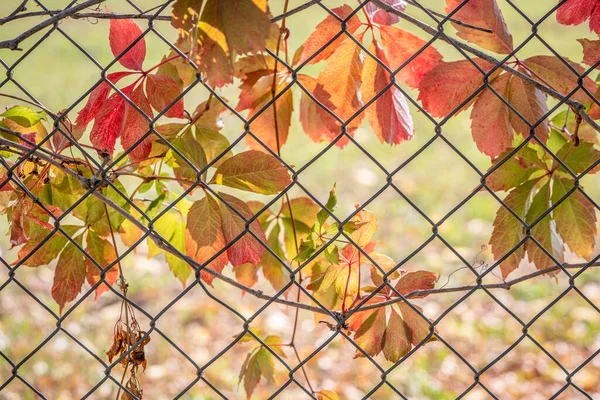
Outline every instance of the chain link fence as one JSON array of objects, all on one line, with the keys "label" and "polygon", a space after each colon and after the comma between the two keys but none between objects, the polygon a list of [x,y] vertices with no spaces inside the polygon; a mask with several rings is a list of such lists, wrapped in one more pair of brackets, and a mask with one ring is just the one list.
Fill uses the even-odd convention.
[{"label": "chain link fence", "polygon": [[[42,108],[52,120],[53,128],[40,143],[21,142],[17,147],[21,153],[17,160],[9,162],[0,154],[0,163],[7,178],[1,185],[14,184],[27,194],[33,203],[42,208],[54,221],[52,233],[31,250],[29,254],[14,265],[2,257],[1,261],[7,277],[0,283],[0,296],[7,295],[10,288],[17,287],[39,305],[55,324],[51,332],[31,349],[25,357],[14,359],[6,349],[0,351],[0,361],[5,365],[0,382],[0,399],[2,390],[17,381],[23,385],[23,398],[34,394],[42,399],[48,396],[31,383],[30,376],[22,373],[23,367],[58,335],[65,335],[70,339],[69,346],[75,346],[86,352],[96,369],[101,367],[105,374],[95,385],[88,387],[81,398],[96,398],[99,388],[107,382],[111,382],[118,387],[119,393],[126,393],[132,398],[141,398],[142,392],[136,389],[143,384],[125,383],[120,375],[121,364],[136,357],[140,349],[144,358],[143,350],[149,339],[163,338],[175,353],[194,369],[196,375],[173,398],[187,398],[193,388],[201,385],[210,388],[211,394],[205,398],[229,398],[228,394],[207,376],[206,371],[235,346],[248,334],[276,359],[277,368],[287,371],[287,380],[278,383],[268,398],[285,398],[287,388],[299,389],[302,396],[310,398],[325,398],[310,384],[304,367],[312,362],[323,352],[328,351],[328,346],[341,337],[370,363],[369,373],[376,384],[359,396],[363,398],[377,398],[376,394],[383,386],[391,395],[406,399],[411,397],[388,378],[405,363],[431,339],[437,340],[447,353],[457,358],[461,368],[465,368],[471,382],[456,394],[456,398],[470,398],[471,393],[479,392],[478,398],[489,398],[500,399],[505,397],[483,380],[482,376],[500,362],[523,341],[529,341],[551,360],[552,367],[560,377],[560,388],[553,393],[552,398],[561,398],[565,393],[569,393],[566,398],[592,398],[600,392],[589,391],[576,383],[575,378],[578,373],[591,364],[600,351],[597,338],[591,346],[593,351],[575,366],[567,367],[531,333],[531,327],[568,294],[578,294],[594,312],[590,318],[597,322],[600,315],[599,307],[580,287],[578,278],[597,263],[597,255],[589,262],[578,264],[569,264],[557,259],[554,254],[543,247],[531,233],[531,229],[546,216],[552,213],[552,208],[547,210],[531,224],[527,223],[504,202],[501,196],[487,186],[486,178],[516,154],[520,148],[516,148],[488,172],[482,171],[476,162],[446,136],[446,127],[456,110],[449,117],[439,120],[430,117],[412,93],[392,79],[388,86],[365,104],[344,122],[316,98],[297,78],[298,71],[307,63],[295,67],[281,55],[269,49],[264,50],[281,68],[291,71],[293,77],[292,82],[281,90],[249,119],[231,106],[221,93],[206,83],[202,74],[198,74],[193,82],[154,119],[132,101],[112,82],[107,79],[108,72],[118,63],[117,58],[107,64],[100,63],[88,49],[78,43],[79,39],[63,28],[62,23],[68,19],[83,20],[90,24],[101,23],[108,19],[134,19],[142,27],[143,37],[159,40],[171,52],[192,65],[187,56],[168,39],[159,27],[161,23],[168,24],[172,1],[166,1],[144,9],[131,0],[124,1],[132,11],[128,13],[110,13],[98,8],[102,0],[72,1],[57,9],[50,8],[41,0],[15,1],[11,8],[15,10],[0,19],[1,26],[27,16],[35,16],[40,22],[18,36],[1,42],[0,63],[4,70],[0,91],[10,86],[17,88],[23,98],[32,105]],[[440,241],[452,254],[466,270],[471,272],[474,283],[457,287],[441,287],[430,293],[459,293],[460,295],[430,322],[428,336],[396,363],[390,364],[371,356],[359,346],[345,328],[349,318],[357,312],[369,309],[370,296],[366,297],[347,314],[329,310],[300,281],[301,271],[317,254],[295,267],[270,248],[251,228],[251,224],[260,218],[273,204],[282,201],[287,192],[293,189],[308,197],[326,211],[323,199],[312,194],[310,186],[302,182],[303,173],[317,162],[341,140],[346,140],[354,146],[385,175],[385,184],[379,188],[352,213],[345,218],[341,218],[328,211],[329,215],[341,226],[349,222],[364,209],[369,207],[383,192],[391,190],[427,222],[430,233],[426,240],[398,263],[394,270],[401,268],[422,252],[432,241]],[[267,145],[263,144],[265,151],[278,159],[289,171],[292,177],[292,183],[249,218],[217,192],[211,189],[205,180],[205,172],[217,162],[220,156],[203,168],[199,168],[178,148],[169,144],[168,140],[155,127],[167,109],[200,87],[230,112],[245,128],[221,155],[225,154],[249,137],[261,144],[261,138],[252,131],[253,123],[263,113],[267,112],[289,90],[295,89],[303,92],[340,123],[341,128],[336,138],[317,152],[310,160],[300,166],[295,166]],[[104,82],[123,96],[127,102],[148,120],[148,131],[131,148],[141,145],[147,137],[159,137],[182,160],[195,171],[196,179],[177,199],[153,215],[148,215],[119,185],[115,184],[111,174],[125,161],[130,150],[124,152],[112,159],[106,156],[97,156],[88,148],[82,145],[67,132],[67,122],[64,116],[81,106],[96,87]],[[126,282],[122,280],[110,288],[111,294],[119,299],[126,314],[136,314],[146,321],[136,326],[136,341],[110,361],[99,355],[68,328],[68,320],[77,314],[75,310],[92,296],[95,291],[106,279],[109,270],[135,251],[137,246],[149,239],[166,252],[186,261],[193,270],[193,280],[161,309],[156,313],[147,311],[144,305],[137,304],[134,296],[128,295]],[[206,263],[198,263],[171,244],[168,238],[162,237],[154,228],[156,222],[200,186],[206,188],[245,222],[245,229],[239,236],[228,242],[226,246]],[[363,143],[348,132],[348,127],[356,117],[362,113],[392,86],[403,94],[412,107],[426,117],[430,123],[427,128],[435,133],[421,146],[402,162],[393,168],[386,167]],[[239,305],[233,305],[202,280],[202,271],[237,241],[246,235],[251,235],[263,244],[267,252],[281,263],[290,281],[280,290],[272,294],[266,294],[259,290],[252,290],[247,294],[264,301],[249,315],[239,309]],[[497,202],[499,207],[504,207],[522,224],[526,232],[522,241],[502,258],[481,269],[469,260],[440,233],[440,227],[450,218],[455,215],[475,196],[482,192],[488,192]],[[24,64],[35,50],[43,47],[51,36],[64,38],[95,66],[89,73],[102,77],[96,84],[64,110],[59,113],[50,111],[27,89],[28,85],[15,78],[14,71]],[[20,281],[17,273],[26,259],[34,255],[54,234],[63,234],[99,271],[99,279],[95,286],[85,290],[61,315],[29,285]],[[445,144],[471,172],[479,176],[480,184],[444,215],[433,217],[419,207],[394,179],[425,151],[440,142]],[[518,329],[517,336],[508,347],[482,365],[474,365],[465,354],[445,338],[445,332],[436,328],[446,316],[458,308],[473,295],[482,292],[507,314],[507,318],[512,318]],[[523,243],[528,240],[537,243],[546,255],[557,264],[552,270],[561,273],[558,279],[567,282],[553,300],[539,310],[527,321],[502,301],[495,289],[508,289],[525,279],[521,278],[497,283],[486,283],[486,279]],[[557,57],[561,57],[543,37],[538,34],[538,27],[546,20],[552,18],[560,3],[546,2],[540,6],[545,12],[534,19],[520,10],[518,3],[507,0],[501,5],[511,10],[512,14],[520,16],[530,27],[530,36],[502,59],[496,59],[479,50],[455,40],[446,33],[451,22],[458,22],[451,16],[433,12],[425,2],[409,0],[410,9],[429,19],[427,24],[403,11],[401,17],[428,37],[427,45],[414,53],[410,58],[394,71],[389,71],[393,77],[400,72],[432,44],[444,43],[452,48],[466,60],[471,60],[475,56],[495,64],[492,71],[481,71],[485,84],[462,103],[467,105],[483,90],[489,88],[518,116],[518,111],[488,84],[488,78],[502,69],[517,73],[507,62],[531,40],[538,41]],[[159,325],[159,321],[167,316],[184,298],[191,291],[199,288],[206,295],[238,320],[243,327],[242,333],[230,331],[226,326],[222,327],[223,334],[229,338],[228,343],[206,361],[199,362],[189,355],[184,346],[172,339],[170,333]],[[73,174],[87,192],[67,210],[60,215],[55,215],[54,210],[46,206],[43,201],[31,192],[18,173],[18,167],[34,159],[60,168],[61,160],[49,154],[43,144],[60,134],[69,140],[74,149],[86,156],[97,172],[91,178]],[[124,203],[131,211],[123,217],[143,233],[132,245],[123,250],[108,267],[101,265],[64,229],[65,221],[73,210],[91,196],[95,196],[120,213],[124,210]],[[297,293],[307,300],[305,310],[318,314],[327,321],[331,331],[313,350],[299,356],[297,364],[284,357],[252,329],[253,323],[276,304],[287,305],[295,303],[285,293]],[[333,44],[338,37],[346,35],[369,57],[374,57],[373,53],[347,31],[347,21],[363,9],[368,1],[357,4],[354,13],[344,20],[334,13],[326,0],[310,0],[273,17],[272,22],[278,22],[285,18],[302,18],[307,13],[317,9],[339,20],[340,30],[334,37],[322,46],[322,50]],[[547,115],[551,114],[562,106],[578,106],[569,96],[565,96],[552,106]],[[572,91],[585,90],[588,95],[594,97],[595,93],[590,93],[583,84],[583,79],[593,71],[591,67],[582,77],[574,68],[573,73],[578,74],[580,85]],[[581,193],[598,209],[598,203],[577,184],[564,198],[575,192]],[[339,231],[331,241],[341,238],[359,247],[348,234]],[[561,160],[543,143],[539,142],[546,152],[552,155],[556,161],[568,170]],[[8,60],[4,53],[21,49],[16,59]],[[596,164],[591,165],[581,174],[573,176],[578,183]],[[227,283],[239,288],[244,287],[234,279],[221,276]],[[385,285],[401,299],[408,300],[386,281]],[[107,197],[104,191],[110,187],[119,197]],[[415,313],[428,320],[421,310],[411,305]],[[146,392],[145,398],[163,398],[154,393]],[[542,121],[540,120],[528,125],[532,132]],[[123,55],[138,42],[134,41],[124,50]],[[374,1],[377,6],[384,7],[389,3]],[[272,9],[280,9],[281,5],[271,5]],[[138,379],[144,381],[144,374],[138,374]],[[5,318],[4,312],[0,310],[0,317]],[[381,270],[386,278],[390,274]],[[76,375],[64,379],[77,379]],[[437,398],[432,393],[431,398]]]}]

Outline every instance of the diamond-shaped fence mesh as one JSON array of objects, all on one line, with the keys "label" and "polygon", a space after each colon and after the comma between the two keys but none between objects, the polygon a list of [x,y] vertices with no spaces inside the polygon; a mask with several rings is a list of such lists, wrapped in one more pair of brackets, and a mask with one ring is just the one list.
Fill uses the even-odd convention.
[{"label": "diamond-shaped fence mesh", "polygon": [[[11,237],[2,242],[0,286],[0,398],[197,398],[244,398],[245,383],[239,372],[258,351],[268,362],[258,374],[254,398],[530,398],[595,398],[600,395],[600,302],[596,253],[587,260],[555,252],[536,232],[570,196],[580,196],[590,203],[593,215],[599,207],[592,173],[600,161],[596,159],[574,172],[550,143],[533,133],[560,111],[587,116],[576,94],[584,92],[596,107],[600,103],[586,83],[596,66],[578,69],[569,61],[581,51],[555,33],[558,3],[498,1],[508,25],[514,26],[514,48],[494,56],[451,32],[453,24],[486,33],[476,25],[464,22],[454,16],[469,0],[445,14],[443,1],[359,1],[351,4],[349,15],[340,16],[340,1],[269,1],[272,22],[284,27],[277,43],[260,52],[266,68],[287,74],[280,84],[273,81],[269,97],[248,114],[231,100],[240,95],[254,96],[248,86],[216,88],[202,71],[188,75],[179,94],[164,102],[156,113],[135,100],[135,93],[113,76],[140,40],[156,67],[140,71],[143,77],[157,70],[177,75],[177,68],[199,67],[177,42],[177,31],[170,26],[173,1],[93,0],[82,1],[13,0],[0,4],[0,100],[4,106],[22,105],[46,112],[49,129],[36,139],[6,124],[0,124],[2,133],[19,135],[17,143],[0,135],[0,189],[11,186],[20,197],[5,197],[29,208],[12,208],[6,225]],[[387,266],[352,235],[340,228],[316,252],[300,262],[292,261],[256,227],[294,196],[305,197],[342,228],[369,209],[379,218],[378,243],[394,257],[393,267]],[[487,179],[520,155],[532,143],[575,183],[552,205],[525,219]],[[356,107],[335,111],[302,74],[319,74],[316,59],[340,45],[340,37],[390,79]],[[449,59],[460,60],[481,73],[481,83],[443,118],[434,118],[402,76],[434,45]],[[328,306],[330,299],[307,287],[306,270],[337,240],[350,245],[367,262],[383,277],[347,310]],[[288,171],[292,181],[274,196],[240,200],[214,188],[206,173],[247,145],[277,159]],[[89,130],[75,134],[69,115],[76,115],[102,85],[127,106],[130,114],[145,121],[145,130],[112,155],[89,144]],[[387,304],[399,305],[405,320],[420,321],[423,332],[410,332],[409,350],[393,363],[374,353],[347,327],[353,318],[383,306],[372,299],[386,290]],[[171,219],[190,210],[200,191],[214,198],[242,228],[202,263],[182,249],[187,238]],[[524,140],[492,163],[474,148],[464,110],[482,93],[507,106],[513,126],[525,126]],[[422,38],[424,45],[387,62],[352,29],[352,19],[369,15],[368,6],[387,10],[405,28]],[[192,122],[215,109],[224,111],[221,124],[230,142],[202,160],[190,143],[176,143],[165,126],[183,99],[185,118]],[[376,102],[391,92],[414,116],[414,139],[394,146],[376,144],[360,121]],[[289,137],[279,137],[276,115],[273,137],[265,137],[264,117],[273,118],[277,108],[293,107],[294,96],[301,96],[313,107],[299,111],[317,114],[337,127],[326,143],[314,143],[292,122]],[[50,290],[56,260],[43,256],[59,243],[74,255],[63,253],[57,263],[84,262],[88,284],[60,310]],[[261,285],[248,261],[224,271],[215,267],[233,245],[257,241],[281,275],[278,286]],[[534,121],[511,101],[511,94],[489,83],[503,71],[548,95],[548,108]],[[523,68],[517,60],[542,52],[561,59],[577,86],[556,88]],[[501,257],[494,257],[486,247],[497,208],[523,228],[522,238]],[[87,219],[95,211],[109,218],[99,239],[115,245],[114,255],[91,250],[89,235],[84,246],[73,221],[81,218],[84,207]],[[405,292],[390,283],[394,273],[425,268],[440,274],[435,290]],[[134,20],[143,32],[115,57],[108,51],[108,20]],[[340,26],[311,56],[296,58],[294,52],[326,17]],[[515,275],[500,277],[500,265],[522,250],[526,242],[547,267],[520,268]],[[25,224],[44,225],[43,236],[21,242],[12,235],[18,218]],[[50,168],[66,179],[42,192],[29,177],[45,175]],[[336,183],[342,212],[326,208],[327,193]],[[130,165],[134,153],[151,141],[162,145]],[[183,288],[167,271],[176,265],[187,273]],[[577,38],[586,34],[588,27],[562,28]],[[598,136],[591,118],[582,134]],[[66,197],[60,207],[49,204],[54,195]],[[164,162],[166,171],[177,165],[186,172],[160,173]],[[159,197],[158,181],[167,181],[167,192]],[[126,338],[108,359],[120,334]],[[200,231],[212,222],[202,219],[196,228]],[[489,114],[490,130],[499,117]],[[170,71],[165,60],[180,63]],[[244,1],[223,1],[235,8]],[[134,169],[151,159],[143,171]]]}]

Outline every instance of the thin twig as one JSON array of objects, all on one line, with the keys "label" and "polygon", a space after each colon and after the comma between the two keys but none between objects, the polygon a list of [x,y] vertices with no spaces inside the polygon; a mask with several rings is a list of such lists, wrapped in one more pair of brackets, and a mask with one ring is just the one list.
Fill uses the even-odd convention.
[{"label": "thin twig", "polygon": [[7,48],[13,50],[18,50],[19,43],[43,29],[58,22],[63,19],[72,15],[83,9],[99,4],[106,0],[89,0],[85,2],[68,8],[62,11],[38,24],[14,38],[13,39],[0,42],[0,49]]},{"label": "thin twig", "polygon": [[[89,18],[102,19],[138,19],[162,21],[171,21],[171,16],[163,15],[155,15],[147,14],[148,10],[144,13],[130,14],[115,14],[108,12],[75,12],[60,16],[57,20],[47,23],[44,20],[45,25],[36,30],[34,33],[56,22],[61,19],[68,17],[74,19],[85,19]],[[10,15],[0,19],[0,25],[2,25],[19,19],[51,15],[58,17],[63,10],[50,10],[46,11],[39,11]],[[277,22],[287,17],[295,14],[323,1],[321,0],[312,0],[293,9],[271,18],[271,22]],[[106,1],[101,0],[99,2]]]},{"label": "thin twig", "polygon": [[[151,231],[133,216],[121,207],[98,191],[94,190],[91,194],[109,206],[133,224],[151,239],[161,249],[204,271],[229,284],[257,298],[329,316],[330,312],[322,308],[308,304],[284,299],[267,295],[260,290],[253,289],[208,267],[204,266],[187,256],[182,255],[175,249],[159,234],[155,231]],[[403,296],[407,299],[440,293],[463,292],[479,288],[494,289],[509,289],[514,285],[542,275],[561,270],[559,265],[540,270],[506,282],[494,284],[461,286],[437,289],[421,290],[413,291]],[[43,153],[39,153],[35,150],[35,156],[49,163],[77,180],[86,189],[90,184],[89,180],[70,169]],[[31,148],[0,137],[0,145],[5,145],[24,152],[30,152]],[[562,268],[569,269],[583,268],[587,266],[592,267],[600,267],[600,262],[592,263],[562,264]],[[360,307],[361,311],[385,306],[401,301],[401,297],[384,302]]]}]

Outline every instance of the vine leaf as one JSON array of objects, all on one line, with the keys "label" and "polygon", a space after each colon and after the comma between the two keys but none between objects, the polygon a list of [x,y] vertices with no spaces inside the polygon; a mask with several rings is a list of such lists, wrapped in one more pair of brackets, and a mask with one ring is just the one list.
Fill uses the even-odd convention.
[{"label": "vine leaf", "polygon": [[[328,15],[322,22],[318,24],[314,31],[308,38],[303,45],[302,52],[299,62],[303,63],[311,57],[316,54],[314,58],[310,59],[309,64],[313,64],[328,59],[345,39],[349,39],[346,34],[340,32],[342,31],[340,19],[345,21],[352,14],[353,10],[348,4],[332,9],[333,15]],[[361,25],[361,21],[354,13],[346,23],[346,30],[349,34],[353,34]],[[331,44],[327,45],[335,36],[336,38]]]},{"label": "vine leaf", "polygon": [[[99,111],[102,105],[107,98],[110,91],[111,87],[106,81],[102,81],[98,86],[92,90],[87,102],[81,111],[79,111],[76,120],[76,125],[79,130],[84,130],[87,125],[91,122]],[[134,72],[126,71],[122,71],[116,72],[107,75],[107,80],[113,84],[115,84],[123,78],[132,74]]]},{"label": "vine leaf", "polygon": [[556,228],[553,224],[550,214],[544,216],[541,220],[536,221],[551,207],[550,182],[545,182],[534,196],[525,219],[526,223],[530,225],[537,221],[537,223],[531,228],[531,235],[538,243],[535,242],[531,239],[526,242],[525,246],[528,258],[538,269],[549,268],[557,263],[547,254],[548,252],[553,258],[562,263],[564,260],[564,247],[563,240],[557,235]]},{"label": "vine leaf", "polygon": [[[597,231],[595,206],[578,190],[575,190],[571,193],[554,209],[553,214],[556,221],[556,231],[575,254],[588,260],[590,259],[593,253]],[[557,204],[567,193],[571,192],[573,185],[571,180],[561,178],[557,178],[553,180],[552,195],[552,200],[553,204]]]},{"label": "vine leaf", "polygon": [[482,28],[486,28],[492,31],[491,33],[473,29],[467,26],[457,24],[453,22],[452,24],[456,29],[459,37],[486,49],[502,54],[509,54],[513,49],[513,40],[512,36],[509,32],[501,12],[495,0],[470,0],[466,2],[462,0],[446,0],[446,6],[445,10],[448,15],[455,10],[458,10],[451,16],[460,21]]},{"label": "vine leaf", "polygon": [[[110,24],[109,39],[111,51],[116,58],[124,51],[136,40],[143,35],[138,25],[130,19],[110,19]],[[133,45],[123,56],[118,59],[119,63],[128,69],[142,71],[142,67],[146,54],[146,45],[145,40],[143,37]]]},{"label": "vine leaf", "polygon": [[579,25],[589,19],[589,26],[590,30],[600,35],[600,7],[596,0],[566,0],[559,7],[556,14],[556,18],[559,23],[565,25]]},{"label": "vine leaf", "polygon": [[[130,99],[136,106],[142,110],[145,115],[143,115],[127,102],[125,106],[125,117],[121,139],[122,146],[126,150],[134,146],[137,141],[150,130],[150,125],[147,118],[153,118],[154,116],[149,100],[144,93],[142,85],[140,85],[133,90]],[[129,156],[133,162],[145,160],[151,152],[152,144],[152,138],[147,137],[129,152]]]},{"label": "vine leaf", "polygon": [[[417,88],[425,75],[442,61],[442,56],[434,47],[424,40],[409,32],[392,26],[380,26],[379,31],[381,35],[382,45],[386,52],[390,61],[384,61],[393,71],[402,66],[395,78],[404,82],[412,88]],[[377,53],[378,58],[382,61],[385,60]],[[414,56],[415,56],[408,64],[403,65]]]},{"label": "vine leaf", "polygon": [[[86,237],[86,245],[85,249],[89,256],[85,258],[86,272],[86,276],[88,283],[92,286],[99,282],[101,277],[101,272],[99,266],[106,272],[104,282],[96,288],[96,300],[103,293],[109,290],[109,285],[113,285],[117,280],[119,273],[117,264],[112,265],[110,269],[106,269],[117,259],[117,254],[112,244],[107,240],[101,237],[92,230],[88,230]],[[91,261],[89,258],[90,256],[98,265]]]},{"label": "vine leaf", "polygon": [[[226,246],[226,242],[222,227],[222,219],[218,200],[208,194],[204,198],[194,203],[188,212],[185,236],[187,254],[200,264],[204,264]],[[212,269],[221,273],[228,262],[227,252],[223,252],[208,265]],[[202,279],[210,284],[214,278],[211,274],[202,271]]]},{"label": "vine leaf", "polygon": [[181,93],[179,86],[173,79],[166,75],[153,74],[147,75],[146,90],[149,102],[156,111],[160,113],[164,111],[166,116],[172,118],[184,118],[184,109],[183,98],[177,100],[170,108],[166,109]]},{"label": "vine leaf", "polygon": [[[525,229],[522,223],[512,215],[513,214],[502,205],[498,210],[493,225],[494,228],[490,239],[491,251],[496,259],[500,259],[511,251],[522,241],[525,236]],[[529,180],[513,189],[506,197],[503,201],[514,213],[524,220],[527,209],[527,204],[537,180]],[[525,248],[521,245],[505,259],[501,262],[500,268],[504,279],[514,270],[518,267],[525,254]]]},{"label": "vine leaf", "polygon": [[[260,382],[262,376],[268,381],[272,383],[276,383],[274,372],[275,372],[275,357],[271,352],[261,345],[251,351],[246,358],[241,368],[239,378],[239,382],[244,381],[244,389],[246,393],[247,399],[250,399],[254,391]],[[282,340],[277,336],[269,336],[261,340],[272,350],[282,358],[286,357],[282,349]],[[252,339],[250,338],[242,338],[239,342],[241,343]]]},{"label": "vine leaf", "polygon": [[[223,193],[219,193],[223,200],[231,206],[233,210],[222,202],[220,204],[220,210],[222,221],[222,227],[224,236],[227,243],[234,243],[227,249],[229,260],[234,267],[246,263],[257,264],[261,261],[265,248],[259,241],[266,243],[266,238],[258,220],[254,220],[249,226],[247,233],[246,230],[246,222],[232,210],[239,212],[246,220],[250,220],[254,215],[245,202],[235,197]],[[244,232],[242,236],[238,239],[241,233]]]},{"label": "vine leaf", "polygon": [[[413,135],[414,125],[405,97],[395,85],[390,85],[389,73],[372,57],[367,56],[362,73],[362,81],[361,92],[364,99],[369,100],[379,95],[375,102],[366,111],[369,122],[375,134],[381,141],[391,144],[398,144],[405,140],[411,139]],[[370,49],[382,61],[387,64],[387,59],[383,50],[375,41]]]},{"label": "vine leaf", "polygon": [[597,64],[600,60],[600,40],[591,40],[583,38],[584,39],[577,39],[580,44],[582,45],[583,49],[583,63],[588,64],[586,65],[593,66],[596,64],[596,68],[600,68]]},{"label": "vine leaf", "polygon": [[[528,58],[522,61],[529,69],[535,73],[534,78],[541,80],[546,84],[565,96],[570,95],[579,85],[579,77],[585,74],[585,68],[565,57],[559,58],[555,56],[541,55],[536,55]],[[592,99],[582,90],[577,90],[570,98],[585,103],[589,103]],[[586,75],[583,79],[583,86],[591,93],[595,93],[597,86],[593,80]]]},{"label": "vine leaf", "polygon": [[[170,243],[170,245],[183,254],[186,254],[187,245],[186,240],[186,229],[184,216],[179,212],[167,212],[160,217],[154,224],[154,230]],[[170,253],[165,253],[165,259],[171,271],[182,283],[185,287],[188,278],[192,274],[192,269],[185,260],[183,260],[175,255]],[[164,251],[149,239],[148,244],[148,257],[151,258]],[[213,276],[206,273],[202,273],[202,277],[207,283],[211,283]],[[210,265],[213,269],[215,263]],[[207,219],[207,224],[210,223]],[[203,261],[195,260],[201,262]]]},{"label": "vine leaf", "polygon": [[233,156],[218,167],[210,183],[217,184],[261,194],[277,194],[287,187],[291,182],[291,180],[288,169],[274,156],[259,151],[251,150]]},{"label": "vine leaf", "polygon": [[503,101],[501,97],[507,97],[509,88],[510,75],[503,75],[492,82],[491,86],[496,93],[487,87],[477,98],[473,106],[471,117],[471,128],[473,139],[481,152],[492,157],[498,155],[511,146],[513,135],[509,120],[509,110]]},{"label": "vine leaf", "polygon": [[[382,9],[375,4],[370,1],[365,7],[368,15],[372,22],[377,24],[384,25],[391,25],[396,23],[400,21],[400,16],[388,12]],[[402,0],[381,0],[387,4],[394,9],[398,11],[404,11],[406,7],[406,1]]]},{"label": "vine leaf", "polygon": [[[234,68],[233,63],[236,55],[259,52],[263,49],[272,32],[270,18],[266,0],[206,0],[200,19],[197,23],[198,28],[196,58],[199,69],[206,74],[208,83],[212,86],[220,87],[233,81]],[[182,38],[186,39],[190,36],[195,37],[191,33],[197,20],[202,1],[178,0],[172,10],[172,25],[178,28]]]},{"label": "vine leaf", "polygon": [[[125,117],[125,100],[120,93],[115,92],[107,100],[103,102],[95,117],[95,121],[92,129],[90,133],[90,140],[97,149],[106,150],[111,156],[114,151],[116,140],[120,135],[122,130]],[[133,84],[121,90],[128,98],[134,89]]]},{"label": "vine leaf", "polygon": [[463,60],[451,62],[443,62],[432,69],[424,76],[419,85],[419,94],[418,99],[422,102],[424,109],[434,117],[445,117],[453,113],[458,113],[465,110],[471,105],[475,98],[474,94],[484,85],[484,74],[490,71],[493,65],[484,60],[475,58],[471,61],[467,60]]},{"label": "vine leaf", "polygon": [[[17,260],[12,264],[15,265],[21,262],[28,267],[36,267],[49,264],[57,257],[68,242],[68,238],[59,231],[53,233],[45,227],[37,224],[33,226],[29,236],[23,247],[19,250]],[[70,225],[61,225],[61,229],[66,232],[71,237],[82,227]],[[40,242],[46,240],[39,248]],[[51,233],[52,235],[49,239],[45,240]]]},{"label": "vine leaf", "polygon": [[[58,303],[61,315],[66,303],[75,299],[79,293],[86,277],[86,266],[83,254],[73,243],[69,242],[61,253],[58,260],[51,292],[54,300]],[[81,246],[81,235],[73,239]]]}]

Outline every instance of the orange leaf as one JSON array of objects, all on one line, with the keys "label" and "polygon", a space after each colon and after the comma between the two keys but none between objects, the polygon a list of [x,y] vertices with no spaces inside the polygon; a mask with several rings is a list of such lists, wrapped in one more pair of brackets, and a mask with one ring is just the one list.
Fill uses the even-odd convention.
[{"label": "orange leaf", "polygon": [[428,72],[442,61],[442,56],[435,48],[422,39],[411,33],[393,26],[381,26],[379,29],[381,36],[383,46],[386,50],[390,63],[386,62],[392,70],[395,70],[416,54],[420,53],[400,70],[396,75],[396,79],[404,82],[412,88],[417,88],[421,80]]},{"label": "orange leaf", "polygon": [[513,40],[511,35],[508,31],[501,12],[495,0],[469,0],[465,2],[464,0],[446,0],[446,6],[445,11],[449,14],[453,11],[458,8],[458,11],[452,15],[453,18],[481,28],[486,28],[492,31],[492,33],[485,32],[466,26],[453,23],[457,31],[457,35],[462,38],[486,49],[503,54],[507,54],[511,52],[513,48]]},{"label": "orange leaf", "polygon": [[[310,60],[309,64],[313,64],[329,58],[344,40],[349,38],[343,33],[324,49],[321,48],[342,31],[341,22],[334,15],[329,15],[320,23],[316,27],[314,31],[304,43],[301,57],[299,62],[302,63],[312,56],[313,54],[317,54],[314,58]],[[343,20],[347,19],[354,10],[348,4],[332,9],[333,13]],[[352,34],[362,25],[355,13],[346,23],[348,33]]]}]

